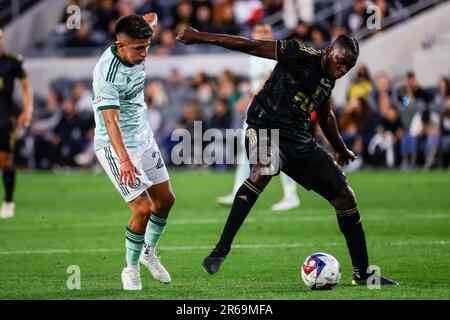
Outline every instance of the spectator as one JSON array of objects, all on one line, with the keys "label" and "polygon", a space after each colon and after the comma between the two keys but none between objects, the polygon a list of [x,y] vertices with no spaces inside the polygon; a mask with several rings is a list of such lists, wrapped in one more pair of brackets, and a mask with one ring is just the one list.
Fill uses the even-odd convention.
[{"label": "spectator", "polygon": [[416,78],[414,72],[410,71],[405,74],[405,83],[399,90],[399,98],[401,103],[405,106],[409,105],[411,103],[416,103],[417,101],[421,101],[427,103],[430,101],[430,98],[426,92],[426,91],[421,88],[417,83]]},{"label": "spectator", "polygon": [[138,7],[137,14],[142,15],[144,15],[150,12],[156,13],[158,16],[158,20],[161,21],[165,21],[165,13],[163,9],[157,0],[144,0],[142,4]]},{"label": "spectator", "polygon": [[448,78],[444,76],[442,76],[439,80],[437,86],[438,91],[436,93],[433,98],[433,102],[437,105],[442,106],[444,106],[446,102],[446,98],[450,95],[450,83]]},{"label": "spectator", "polygon": [[338,25],[334,25],[331,29],[330,34],[331,32],[331,42],[335,41],[340,35],[347,34],[349,33],[347,29],[345,27]]},{"label": "spectator", "polygon": [[240,31],[240,27],[236,22],[234,16],[233,9],[232,5],[226,2],[221,3],[223,4],[217,5],[214,9],[214,20],[218,28],[218,32],[226,34],[238,35]]},{"label": "spectator", "polygon": [[48,94],[46,100],[46,108],[41,114],[39,118],[32,123],[31,130],[34,140],[34,153],[35,165],[37,169],[51,169],[51,168],[55,162],[55,153],[51,142],[53,135],[53,130],[59,122],[61,117],[61,107],[62,97],[56,90],[51,90]]},{"label": "spectator", "polygon": [[195,12],[195,17],[194,28],[202,32],[208,32],[213,33],[217,32],[217,27],[213,24],[212,20],[212,16],[210,7],[206,5],[200,5],[202,6],[198,6]]},{"label": "spectator", "polygon": [[54,130],[54,134],[52,139],[52,143],[56,151],[57,164],[62,167],[72,167],[77,165],[74,160],[76,155],[84,151],[84,147],[88,143],[87,128],[84,128],[76,112],[75,103],[71,97],[64,100],[62,107],[62,115]]},{"label": "spectator", "polygon": [[118,18],[119,14],[114,5],[114,0],[100,0],[98,6],[93,11],[93,17],[95,17],[95,21],[92,29],[103,32],[107,35],[109,32],[109,26],[111,22],[115,22]]},{"label": "spectator", "polygon": [[349,88],[348,93],[348,98],[349,100],[361,98],[365,99],[367,102],[369,99],[369,97],[373,89],[371,78],[368,70],[366,66],[362,66],[358,68],[356,78]]},{"label": "spectator", "polygon": [[315,48],[321,49],[325,49],[328,45],[329,39],[328,35],[323,28],[318,25],[313,25],[310,29],[310,37],[312,44]]},{"label": "spectator", "polygon": [[159,37],[159,42],[157,46],[153,49],[152,54],[156,56],[161,56],[170,55],[174,53],[175,49],[177,46],[177,42],[174,35],[172,31],[168,29],[167,29],[163,31],[162,32]]},{"label": "spectator", "polygon": [[222,99],[216,99],[213,104],[213,112],[214,112],[211,118],[209,125],[210,128],[222,129],[226,129],[231,128],[232,120],[232,115],[228,106],[227,105],[227,101]]},{"label": "spectator", "polygon": [[283,7],[283,20],[286,28],[290,29],[294,29],[298,25],[298,21],[302,21],[307,24],[312,24],[315,20],[314,1],[312,0],[284,0]]},{"label": "spectator", "polygon": [[404,130],[400,119],[400,115],[398,110],[395,106],[391,105],[386,112],[381,118],[380,124],[378,128],[377,133],[372,139],[368,147],[368,153],[373,157],[372,162],[375,166],[380,166],[378,165],[386,166],[393,169],[396,165],[399,154],[398,150],[402,139]]},{"label": "spectator", "polygon": [[441,149],[443,161],[443,167],[450,170],[450,96],[447,96],[445,102],[445,110],[441,118],[440,131],[441,129]]},{"label": "spectator", "polygon": [[75,30],[68,33],[65,43],[65,47],[74,48],[86,48],[93,47],[96,45],[91,36],[91,32],[92,30],[91,25],[87,20],[81,21],[80,28]]},{"label": "spectator", "polygon": [[364,141],[369,138],[364,137],[367,134],[366,129],[367,129],[372,117],[372,112],[365,99],[360,97],[350,100],[344,108],[343,112],[340,116],[338,121],[342,136],[346,145],[354,151],[358,155],[362,155],[365,150]]},{"label": "spectator", "polygon": [[346,21],[346,28],[352,33],[353,33],[363,28],[366,24],[367,20],[369,16],[367,12],[368,1],[364,0],[355,0],[353,4],[352,8],[345,21]]},{"label": "spectator", "polygon": [[119,1],[117,4],[117,9],[119,17],[124,16],[126,16],[136,14],[136,9],[132,0],[119,0]]},{"label": "spectator", "polygon": [[186,0],[182,0],[176,5],[175,10],[174,17],[174,25],[173,30],[175,34],[182,30],[186,27],[192,24],[193,16],[193,6]]},{"label": "spectator", "polygon": [[423,163],[423,169],[431,169],[435,164],[439,143],[439,139],[440,119],[439,115],[426,109],[426,110],[419,112],[414,116],[409,130],[412,137],[415,138],[415,153],[413,157],[412,165]]},{"label": "spectator", "polygon": [[369,96],[369,100],[368,101],[371,108],[376,112],[380,112],[380,100],[383,97],[388,97],[393,104],[397,104],[398,98],[397,92],[391,85],[390,80],[386,72],[381,72],[376,76],[375,83],[375,88],[371,92]]},{"label": "spectator", "polygon": [[75,102],[76,112],[79,113],[87,113],[89,117],[90,116],[91,116],[93,112],[92,103],[92,93],[86,86],[83,82],[77,82],[74,86],[72,91],[73,93],[73,97]]},{"label": "spectator", "polygon": [[299,20],[295,28],[291,34],[287,39],[291,39],[303,42],[307,42],[311,41],[310,34],[309,26],[303,21]]}]

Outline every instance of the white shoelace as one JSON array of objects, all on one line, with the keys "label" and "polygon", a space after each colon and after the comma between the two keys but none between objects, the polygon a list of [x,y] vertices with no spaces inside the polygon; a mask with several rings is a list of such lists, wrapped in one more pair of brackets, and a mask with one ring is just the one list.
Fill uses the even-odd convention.
[{"label": "white shoelace", "polygon": [[132,283],[138,285],[140,283],[140,279],[139,272],[137,272],[133,270],[127,270],[127,274],[129,275],[129,279],[130,278]]}]

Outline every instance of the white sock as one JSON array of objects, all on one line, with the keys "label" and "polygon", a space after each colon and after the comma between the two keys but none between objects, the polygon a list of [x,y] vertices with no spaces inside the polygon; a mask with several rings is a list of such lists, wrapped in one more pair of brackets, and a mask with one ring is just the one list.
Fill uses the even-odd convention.
[{"label": "white sock", "polygon": [[249,178],[250,172],[250,170],[248,160],[244,153],[239,154],[239,159],[238,164],[236,169],[234,185],[233,190],[233,194],[236,194],[237,191],[242,185],[247,178]]},{"label": "white sock", "polygon": [[290,178],[290,177],[283,173],[282,174],[281,172],[280,177],[282,184],[284,196],[284,199],[295,198],[297,198],[297,189],[296,182]]},{"label": "white sock", "polygon": [[130,264],[127,264],[127,268],[131,270],[135,270],[135,271],[139,270],[139,264],[134,265]]},{"label": "white sock", "polygon": [[147,245],[148,244],[144,244],[144,248],[143,250],[144,254],[153,256],[155,255],[156,247]]}]

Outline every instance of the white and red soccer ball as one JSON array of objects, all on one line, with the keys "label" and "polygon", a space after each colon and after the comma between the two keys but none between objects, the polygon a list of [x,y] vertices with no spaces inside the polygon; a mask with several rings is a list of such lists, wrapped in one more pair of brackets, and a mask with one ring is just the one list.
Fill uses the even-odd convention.
[{"label": "white and red soccer ball", "polygon": [[323,289],[321,290],[331,289],[336,286],[339,282],[341,277],[340,265],[336,258],[329,254],[319,252],[311,255],[306,259],[302,266],[301,270],[301,274],[303,281],[305,285],[312,289]]}]

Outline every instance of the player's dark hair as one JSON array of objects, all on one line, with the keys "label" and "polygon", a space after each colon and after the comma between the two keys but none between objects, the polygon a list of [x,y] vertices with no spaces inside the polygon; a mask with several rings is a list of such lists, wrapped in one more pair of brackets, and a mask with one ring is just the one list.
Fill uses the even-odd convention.
[{"label": "player's dark hair", "polygon": [[142,16],[134,15],[127,15],[129,16],[124,16],[119,19],[116,24],[115,29],[115,34],[117,35],[123,33],[130,37],[134,39],[145,39],[153,37],[153,31],[149,24]]},{"label": "player's dark hair", "polygon": [[342,35],[340,35],[335,41],[335,43],[339,44],[341,46],[346,49],[350,49],[354,55],[355,54],[357,57],[359,54],[359,45],[356,39],[348,35],[344,34]]}]

